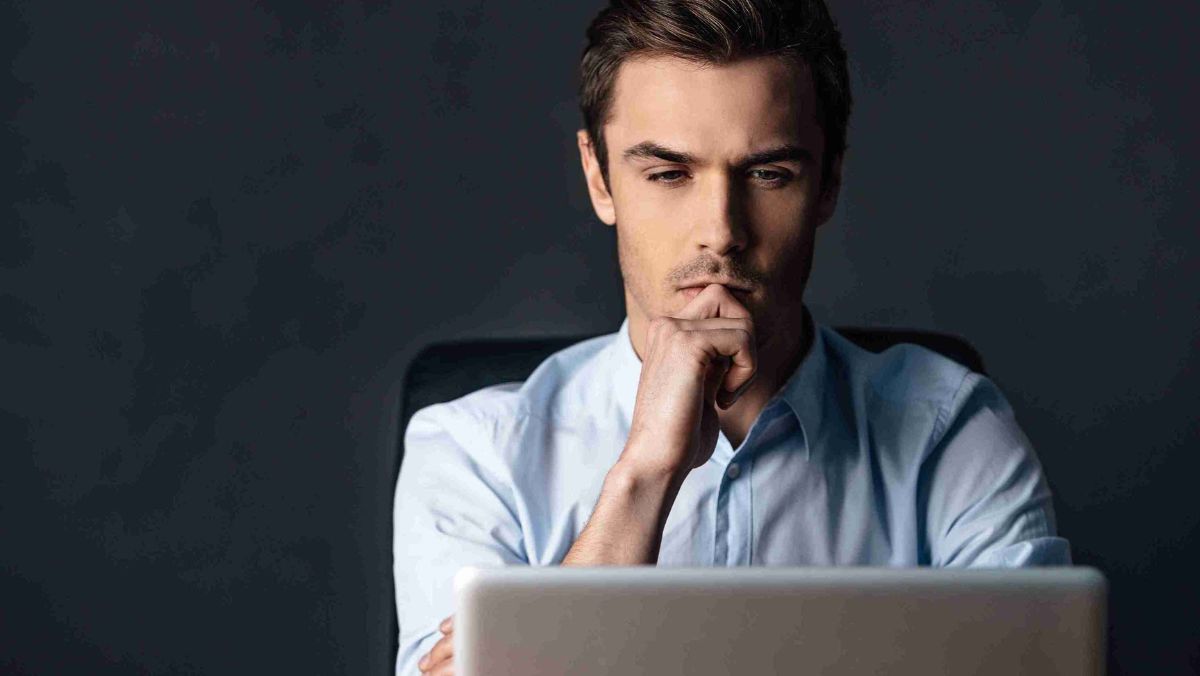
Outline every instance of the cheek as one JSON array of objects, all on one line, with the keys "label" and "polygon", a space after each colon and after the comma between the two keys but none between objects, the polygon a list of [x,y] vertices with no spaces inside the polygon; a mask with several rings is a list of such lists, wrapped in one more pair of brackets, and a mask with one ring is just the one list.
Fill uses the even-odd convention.
[{"label": "cheek", "polygon": [[811,207],[809,197],[804,186],[799,184],[775,190],[759,192],[751,196],[747,203],[749,214],[756,222],[762,225],[764,230],[793,231],[810,219]]},{"label": "cheek", "polygon": [[802,198],[793,196],[782,196],[778,199],[764,199],[756,206],[752,217],[756,227],[759,251],[764,257],[777,260],[794,258],[811,245],[811,220]]},{"label": "cheek", "polygon": [[666,274],[678,261],[672,258],[680,249],[680,238],[687,236],[680,226],[685,220],[680,210],[661,198],[645,190],[627,189],[615,199],[618,231],[620,235],[619,246],[624,258],[637,265],[636,273],[643,278]]},{"label": "cheek", "polygon": [[808,231],[802,228],[795,228],[782,236],[771,253],[774,258],[773,263],[774,268],[781,277],[788,278],[794,278],[802,274],[811,259],[812,251],[812,240],[807,235]]},{"label": "cheek", "polygon": [[625,221],[618,221],[618,226],[622,228],[618,246],[620,262],[624,277],[638,286],[641,290],[651,293],[661,287],[672,262],[669,257],[670,248],[653,236],[653,229],[643,224],[630,224]]},{"label": "cheek", "polygon": [[688,205],[682,198],[683,191],[674,191],[666,190],[643,181],[639,183],[631,180],[616,203],[619,217],[623,219],[651,238],[662,239],[669,236],[682,223]]}]

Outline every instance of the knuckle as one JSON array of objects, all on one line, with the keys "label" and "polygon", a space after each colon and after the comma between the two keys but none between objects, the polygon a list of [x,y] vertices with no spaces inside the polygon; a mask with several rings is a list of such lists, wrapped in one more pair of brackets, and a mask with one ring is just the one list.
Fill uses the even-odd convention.
[{"label": "knuckle", "polygon": [[689,359],[703,359],[703,355],[707,352],[707,342],[701,331],[678,331],[669,337],[669,351],[679,357],[687,355]]},{"label": "knuckle", "polygon": [[656,338],[660,338],[675,332],[676,326],[674,318],[663,316],[653,317],[649,325],[649,329],[652,337]]},{"label": "knuckle", "polygon": [[675,339],[678,343],[691,348],[699,347],[705,343],[704,338],[701,331],[680,331],[675,334]]},{"label": "knuckle", "polygon": [[738,334],[739,351],[745,352],[749,356],[753,357],[753,342],[748,334],[743,332]]}]

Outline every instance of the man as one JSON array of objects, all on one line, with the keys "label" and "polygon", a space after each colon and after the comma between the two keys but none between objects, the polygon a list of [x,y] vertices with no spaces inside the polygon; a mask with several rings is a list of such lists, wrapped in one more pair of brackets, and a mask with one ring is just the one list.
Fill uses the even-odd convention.
[{"label": "man", "polygon": [[616,333],[583,342],[550,357],[523,383],[492,387],[416,413],[405,434],[406,455],[396,491],[395,572],[401,636],[397,672],[453,673],[452,575],[464,564],[859,565],[1007,566],[1070,563],[1069,543],[1056,535],[1052,501],[1038,458],[992,381],[928,350],[905,344],[878,354],[863,351],[814,319],[801,300],[811,267],[816,230],[833,214],[839,191],[850,102],[845,54],[831,16],[820,0],[633,0],[614,3],[593,20],[582,61],[580,155],[592,204],[599,220],[615,228],[628,316]]}]

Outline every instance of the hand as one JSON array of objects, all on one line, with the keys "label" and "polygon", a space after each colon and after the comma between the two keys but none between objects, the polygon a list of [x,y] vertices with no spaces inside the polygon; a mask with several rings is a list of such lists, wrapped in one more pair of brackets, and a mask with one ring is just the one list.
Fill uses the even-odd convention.
[{"label": "hand", "polygon": [[712,455],[719,430],[719,419],[716,407],[727,408],[741,396],[755,376],[757,368],[756,342],[750,314],[725,287],[719,284],[709,284],[675,317],[657,317],[648,326],[643,363],[629,438],[620,462],[639,471],[665,472],[675,476],[705,464]]},{"label": "hand", "polygon": [[454,672],[453,657],[453,614],[443,620],[439,627],[443,635],[430,651],[418,662],[418,667],[423,674],[430,674],[430,676],[453,676]]}]

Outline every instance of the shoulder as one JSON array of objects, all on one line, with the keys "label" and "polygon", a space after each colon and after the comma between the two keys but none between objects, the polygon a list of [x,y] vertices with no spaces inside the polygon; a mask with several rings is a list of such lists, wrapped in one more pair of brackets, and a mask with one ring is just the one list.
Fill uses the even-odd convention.
[{"label": "shoulder", "polygon": [[[550,355],[539,364],[526,380],[502,383],[485,387],[453,400],[424,407],[413,414],[404,432],[405,457],[422,452],[422,448],[449,442],[463,449],[471,456],[505,456],[524,446],[515,440],[536,433],[541,429],[557,424],[562,409],[587,397],[605,374],[606,349],[616,334],[607,334],[576,343]],[[516,458],[494,458],[511,462]]]},{"label": "shoulder", "polygon": [[896,439],[894,446],[907,452],[922,455],[960,418],[981,407],[989,407],[996,411],[1010,412],[1006,401],[994,383],[984,374],[976,372],[937,352],[915,344],[901,343],[877,353],[862,348],[832,329],[824,328],[832,382],[841,380],[848,400],[845,408],[856,416],[859,424],[870,428],[871,436],[880,439]]},{"label": "shoulder", "polygon": [[933,350],[911,343],[900,343],[878,353],[872,352],[860,347],[834,330],[827,327],[823,329],[832,366],[838,369],[864,394],[881,401],[900,404],[920,403],[933,406],[942,412],[951,409],[962,388],[977,382],[984,376]]}]

